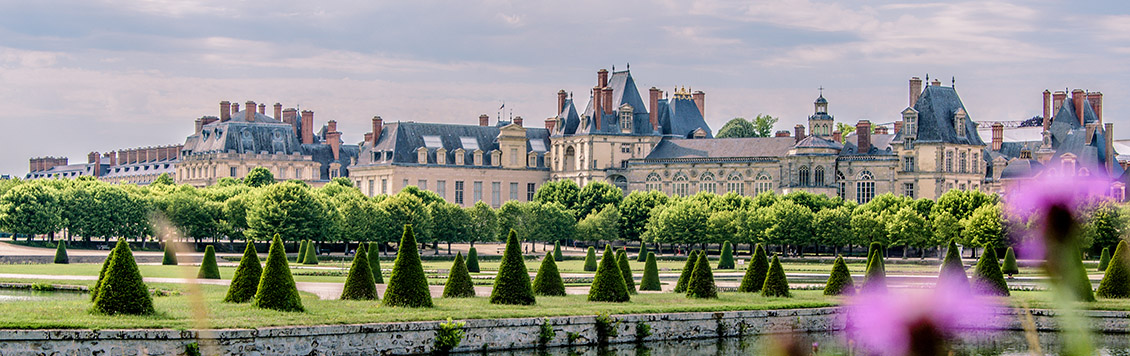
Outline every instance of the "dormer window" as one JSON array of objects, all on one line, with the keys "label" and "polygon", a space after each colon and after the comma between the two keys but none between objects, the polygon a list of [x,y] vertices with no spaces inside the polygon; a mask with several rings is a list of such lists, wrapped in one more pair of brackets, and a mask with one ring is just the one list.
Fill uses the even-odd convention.
[{"label": "dormer window", "polygon": [[633,129],[633,118],[632,114],[633,108],[627,104],[623,104],[619,109],[619,117],[618,121],[622,132],[627,133],[631,133]]},{"label": "dormer window", "polygon": [[1061,159],[1061,164],[1062,164],[1061,168],[1064,172],[1066,174],[1070,175],[1075,173],[1076,163],[1076,156],[1070,153],[1063,155]]},{"label": "dormer window", "polygon": [[904,140],[916,140],[918,119],[918,112],[912,108],[907,108],[902,112],[903,120],[903,127],[901,130]]},{"label": "dormer window", "polygon": [[483,164],[483,151],[478,149],[475,149],[473,155],[473,165],[479,166]]},{"label": "dormer window", "polygon": [[963,138],[966,136],[966,132],[965,123],[967,115],[963,108],[958,108],[954,115],[954,126],[957,136]]},{"label": "dormer window", "polygon": [[446,149],[442,147],[436,149],[436,164],[442,165],[446,164]]},{"label": "dormer window", "polygon": [[463,148],[459,148],[454,151],[455,164],[458,165],[465,165],[466,152]]},{"label": "dormer window", "polygon": [[417,150],[418,160],[417,164],[427,164],[428,162],[428,148],[426,147],[419,147]]}]

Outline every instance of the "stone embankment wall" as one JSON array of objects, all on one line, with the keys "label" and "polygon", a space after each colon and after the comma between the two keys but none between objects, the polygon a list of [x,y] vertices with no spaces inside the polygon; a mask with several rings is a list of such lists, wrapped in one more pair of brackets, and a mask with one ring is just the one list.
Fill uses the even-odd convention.
[{"label": "stone embankment wall", "polygon": [[[184,354],[187,345],[198,342],[205,354],[246,355],[390,355],[427,353],[433,350],[435,334],[440,322],[419,322],[313,326],[276,327],[198,331],[188,330],[0,330],[0,355],[45,354],[169,355]],[[813,332],[843,330],[848,323],[842,308],[816,308],[781,310],[617,315],[609,325],[613,331],[607,337],[608,343],[626,343],[638,341],[637,329],[645,325],[651,332],[642,341],[672,340],[789,332]],[[543,342],[549,347],[594,344],[599,341],[597,317],[593,316],[573,316],[567,317],[466,320],[466,337],[454,351],[490,351],[536,347]],[[1130,312],[1093,311],[1088,313],[1097,332],[1130,332]],[[1024,313],[1018,310],[1003,309],[997,316],[981,319],[972,328],[1023,330]],[[1032,324],[1039,330],[1056,330],[1053,311],[1038,310],[1032,312]],[[544,340],[539,336],[546,322],[553,330],[554,337]]]}]

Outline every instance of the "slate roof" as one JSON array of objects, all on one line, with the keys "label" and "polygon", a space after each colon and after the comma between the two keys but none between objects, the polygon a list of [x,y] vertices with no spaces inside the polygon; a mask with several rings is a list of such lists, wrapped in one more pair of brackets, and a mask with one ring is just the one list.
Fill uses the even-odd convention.
[{"label": "slate roof", "polygon": [[[44,171],[30,172],[25,176],[25,179],[50,178],[75,178],[81,176],[92,176],[95,165],[94,163],[82,163],[80,164],[71,164],[53,167]],[[101,164],[103,173],[105,172],[109,164]]]},{"label": "slate roof", "polygon": [[871,148],[866,152],[858,152],[858,139],[855,132],[851,132],[845,138],[845,143],[840,153],[842,155],[859,155],[863,154],[872,155],[893,155],[891,144],[895,139],[896,134],[871,134]]},{"label": "slate roof", "polygon": [[[977,132],[977,126],[972,120],[972,115],[968,113],[954,88],[934,85],[927,85],[913,108],[918,112],[918,129],[916,142],[939,142],[955,144],[964,144],[981,145],[985,144]],[[966,111],[965,136],[961,137],[957,135],[954,125],[954,115],[959,108]],[[902,137],[900,132],[893,139],[901,141]]]},{"label": "slate roof", "polygon": [[[585,108],[578,113],[577,104],[573,98],[566,99],[565,103],[558,113],[558,117],[563,118],[565,123],[554,128],[553,135],[582,135],[587,134],[624,135],[619,124],[619,109],[626,104],[632,107],[632,126],[631,135],[661,135],[684,138],[689,137],[696,130],[701,128],[707,133],[707,137],[712,137],[712,131],[705,121],[693,100],[677,96],[667,99],[660,99],[656,109],[659,128],[652,127],[648,113],[648,104],[643,101],[634,79],[629,71],[612,72],[608,84],[612,91],[613,114],[594,113],[593,97],[591,94]],[[599,119],[600,129],[596,129],[596,123]]]},{"label": "slate roof", "polygon": [[839,150],[843,149],[844,145],[838,142],[826,139],[821,137],[815,136],[809,136],[796,143],[794,147],[799,148],[827,148]]},{"label": "slate roof", "polygon": [[763,157],[784,157],[796,142],[793,137],[764,137],[762,138],[725,138],[703,139],[664,139],[652,150],[644,160],[656,160],[686,158],[740,158]]},{"label": "slate roof", "polygon": [[697,129],[702,128],[706,133],[707,138],[713,137],[712,131],[706,123],[696,103],[690,98],[677,96],[673,96],[666,100],[660,100],[658,106],[659,114],[657,118],[663,135],[673,136],[683,138],[691,137]]},{"label": "slate roof", "polygon": [[[499,148],[498,136],[501,131],[501,126],[487,126],[433,123],[396,122],[385,124],[374,148],[367,142],[360,147],[358,165],[386,164],[391,163],[400,164],[418,164],[417,148],[425,147],[424,136],[439,136],[442,147],[446,150],[446,164],[453,165],[455,161],[455,151],[462,147],[465,151],[465,164],[472,165],[474,150],[463,146],[462,138],[468,138],[474,141],[483,153],[483,165],[492,166],[490,152]],[[544,128],[526,127],[526,153],[534,150],[530,142],[531,140],[540,141],[544,147],[550,147],[549,131]],[[378,158],[374,163],[372,154],[374,150],[382,155],[393,152],[393,158],[390,163]],[[428,148],[428,164],[436,164],[436,148]],[[539,158],[539,167],[544,167],[543,158]],[[483,166],[475,166],[475,168],[483,168]]]}]

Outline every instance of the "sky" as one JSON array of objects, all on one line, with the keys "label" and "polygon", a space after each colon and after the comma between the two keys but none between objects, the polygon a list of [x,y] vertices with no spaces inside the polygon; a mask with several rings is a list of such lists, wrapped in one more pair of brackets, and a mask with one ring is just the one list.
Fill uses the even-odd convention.
[{"label": "sky", "polygon": [[544,119],[555,115],[556,91],[563,89],[582,99],[595,84],[597,69],[630,69],[642,93],[652,86],[669,91],[678,86],[704,91],[706,120],[715,131],[731,118],[767,114],[781,118],[775,129],[788,130],[808,117],[821,87],[837,122],[892,122],[908,104],[908,78],[930,76],[957,88],[973,121],[1021,120],[1042,114],[1042,91],[1075,88],[1104,92],[1104,120],[1115,124],[1116,138],[1130,138],[1130,74],[1130,5],[1117,1],[951,1],[927,2],[778,0],[774,1],[473,1],[346,1],[58,0],[30,1],[0,0],[0,141],[0,174],[26,175],[29,157],[64,156],[84,164],[87,152],[182,143],[193,131],[194,118],[218,114],[220,101],[272,103],[314,111],[316,125],[335,119],[346,143],[360,142],[375,114],[389,120],[475,124],[480,113],[494,115],[504,101],[507,115],[522,116],[529,126],[541,126]]}]

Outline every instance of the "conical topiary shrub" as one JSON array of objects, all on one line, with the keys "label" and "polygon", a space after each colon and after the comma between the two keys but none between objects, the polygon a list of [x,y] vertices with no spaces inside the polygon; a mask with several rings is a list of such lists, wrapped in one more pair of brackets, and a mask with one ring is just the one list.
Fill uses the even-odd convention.
[{"label": "conical topiary shrub", "polygon": [[57,244],[57,248],[54,260],[54,264],[69,264],[69,258],[64,240],[60,240]]},{"label": "conical topiary shrub", "polygon": [[646,243],[642,242],[641,243],[640,248],[637,257],[637,262],[646,262],[647,257],[649,254],[648,248]]},{"label": "conical topiary shrub", "polygon": [[533,291],[535,295],[544,296],[565,296],[565,288],[563,280],[560,275],[553,253],[548,253],[538,270],[533,283]]},{"label": "conical topiary shrub", "polygon": [[162,261],[162,265],[177,265],[178,261],[176,255],[175,249],[170,241],[166,241]]},{"label": "conical topiary shrub", "polygon": [[1001,271],[996,254],[995,249],[990,246],[986,246],[983,253],[975,268],[972,283],[973,290],[978,294],[1007,296],[1010,295],[1007,284]]},{"label": "conical topiary shrub", "polygon": [[252,305],[259,308],[282,311],[298,312],[305,311],[289,268],[285,250],[285,246],[278,234],[275,234],[270,245],[267,260],[258,284],[257,291],[253,300]]},{"label": "conical topiary shrub", "polygon": [[447,298],[457,298],[474,297],[476,293],[471,279],[461,252],[458,252],[449,273],[443,292],[442,297]]},{"label": "conical topiary shrub", "polygon": [[313,241],[309,241],[306,248],[302,262],[302,264],[307,265],[317,265],[319,262],[317,255],[317,249],[315,244]]},{"label": "conical topiary shrub", "polygon": [[601,259],[588,295],[588,301],[609,302],[627,302],[631,299],[622,275],[619,269],[615,256],[610,245],[606,245],[605,250]]},{"label": "conical topiary shrub", "polygon": [[868,254],[866,264],[869,265],[871,264],[872,260],[877,254],[882,258],[885,254],[883,247],[880,243],[876,242],[872,242],[869,246]]},{"label": "conical topiary shrub", "polygon": [[586,257],[584,263],[583,270],[587,272],[595,272],[598,266],[596,258],[595,251],[594,247],[590,246],[587,250]]},{"label": "conical topiary shrub", "polygon": [[715,284],[711,268],[705,252],[698,254],[697,260],[695,264],[686,287],[686,296],[689,298],[717,298],[717,288]]},{"label": "conical topiary shrub", "polygon": [[468,258],[466,264],[470,273],[479,273],[480,271],[479,261],[477,255],[477,251],[473,246],[469,250]]},{"label": "conical topiary shrub", "polygon": [[1082,260],[1082,252],[1078,249],[1074,249],[1073,261],[1075,264],[1068,273],[1072,273],[1076,275],[1065,278],[1071,289],[1074,293],[1076,298],[1080,301],[1091,302],[1095,301],[1095,295],[1085,267]]},{"label": "conical topiary shrub", "polygon": [[113,255],[110,259],[110,264],[100,285],[98,294],[94,301],[93,311],[110,315],[122,314],[139,315],[151,314],[155,312],[149,291],[143,280],[128,244],[125,240],[120,239],[113,251]]},{"label": "conical topiary shrub", "polygon": [[645,263],[644,273],[639,288],[640,291],[661,291],[662,287],[658,274],[657,264],[654,253],[649,252]]},{"label": "conical topiary shrub", "polygon": [[243,255],[237,268],[234,273],[227,293],[224,300],[225,302],[244,303],[253,299],[257,291],[259,282],[262,274],[262,267],[253,241],[248,241]]},{"label": "conical topiary shrub", "polygon": [[676,293],[685,293],[691,275],[697,262],[697,258],[698,250],[692,250],[688,255],[686,261],[680,274],[680,276],[673,291]]},{"label": "conical topiary shrub", "polygon": [[388,306],[411,307],[433,307],[430,292],[419,255],[411,224],[406,224],[390,276],[387,285],[382,303]]},{"label": "conical topiary shrub", "polygon": [[524,305],[531,305],[535,303],[535,299],[528,272],[523,259],[521,247],[515,232],[512,228],[508,235],[506,248],[500,264],[499,271],[495,279],[490,299],[491,304]]},{"label": "conical topiary shrub", "polygon": [[1116,248],[1114,255],[1102,279],[1096,292],[1097,296],[1105,298],[1130,298],[1130,251],[1125,240],[1120,240]]},{"label": "conical topiary shrub", "polygon": [[373,275],[366,251],[363,244],[358,246],[346,279],[340,299],[347,300],[375,300],[377,297],[377,291],[373,279]]},{"label": "conical topiary shrub", "polygon": [[939,275],[938,286],[946,285],[952,288],[968,288],[968,280],[960,254],[954,240],[950,240],[947,251],[940,269]]},{"label": "conical topiary shrub", "polygon": [[306,250],[308,246],[308,240],[300,240],[299,249],[296,256],[296,263],[302,264],[305,258],[306,254]]},{"label": "conical topiary shrub", "polygon": [[725,241],[721,250],[720,259],[718,263],[718,269],[734,269],[735,265],[733,257],[733,249],[732,245],[729,241]]},{"label": "conical topiary shrub", "polygon": [[559,241],[555,241],[554,244],[554,249],[552,255],[553,259],[558,262],[563,261],[564,261],[564,258],[563,253],[561,249]]},{"label": "conical topiary shrub", "polygon": [[867,267],[862,289],[864,291],[876,293],[885,293],[887,289],[885,278],[885,268],[883,260],[883,255],[882,248],[873,248],[878,244],[873,244],[872,252]]},{"label": "conical topiary shrub", "polygon": [[629,263],[628,259],[627,254],[624,250],[620,250],[617,254],[617,263],[620,270],[624,278],[627,290],[631,294],[637,294],[633,276]]},{"label": "conical topiary shrub", "polygon": [[768,297],[790,297],[789,287],[786,275],[785,274],[777,256],[774,256],[761,291],[762,295]]},{"label": "conical topiary shrub", "polygon": [[[114,250],[112,249],[105,259],[103,264],[100,270],[99,276],[94,285],[90,290],[91,297],[91,301],[94,301],[97,297],[99,289],[103,281],[111,263],[112,258],[115,256]],[[116,244],[114,249],[118,248]]]},{"label": "conical topiary shrub", "polygon": [[1008,247],[1006,251],[1004,261],[1002,267],[1002,273],[1006,275],[1010,278],[1012,278],[1012,275],[1019,273],[1018,267],[1014,251],[1012,247]]},{"label": "conical topiary shrub", "polygon": [[219,279],[221,278],[215,254],[214,246],[208,245],[205,250],[205,252],[197,277],[201,279]]},{"label": "conical topiary shrub", "polygon": [[738,291],[748,293],[759,292],[764,284],[764,281],[769,269],[769,263],[765,249],[760,243],[756,247],[754,254],[739,286]]},{"label": "conical topiary shrub", "polygon": [[380,264],[380,260],[379,245],[375,242],[370,242],[366,250],[365,249],[370,266],[370,271],[372,272],[375,285],[376,284],[384,284],[383,273]]},{"label": "conical topiary shrub", "polygon": [[1108,268],[1111,257],[1110,251],[1108,247],[1104,247],[1101,252],[1098,268],[1098,272],[1105,272]]},{"label": "conical topiary shrub", "polygon": [[854,283],[849,270],[841,255],[836,257],[832,270],[824,290],[824,295],[853,295],[855,291]]}]

